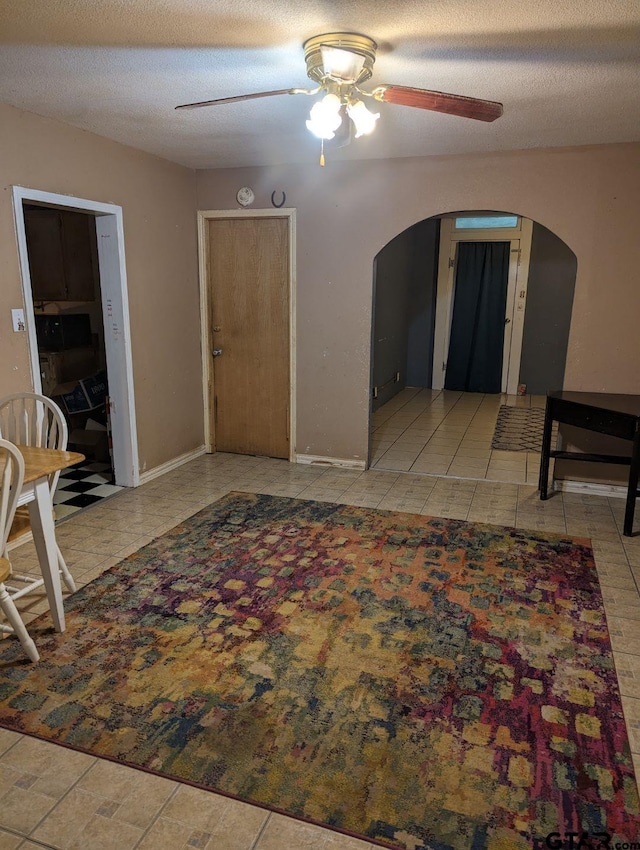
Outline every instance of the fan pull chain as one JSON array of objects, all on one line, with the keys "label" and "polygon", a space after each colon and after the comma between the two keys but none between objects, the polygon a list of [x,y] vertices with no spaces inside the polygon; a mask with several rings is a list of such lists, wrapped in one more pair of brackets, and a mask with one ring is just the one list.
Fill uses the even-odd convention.
[{"label": "fan pull chain", "polygon": [[321,139],[321,149],[320,162],[320,166],[323,167],[325,166],[324,147],[324,139]]}]

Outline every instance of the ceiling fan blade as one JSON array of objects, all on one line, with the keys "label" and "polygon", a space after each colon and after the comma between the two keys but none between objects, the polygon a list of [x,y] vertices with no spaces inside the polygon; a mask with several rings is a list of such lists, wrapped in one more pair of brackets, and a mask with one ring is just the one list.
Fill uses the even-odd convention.
[{"label": "ceiling fan blade", "polygon": [[239,102],[273,96],[288,94],[304,93],[305,90],[295,89],[290,89],[276,90],[256,93],[229,97],[180,105],[175,107],[176,110],[197,108],[201,107],[218,105]]},{"label": "ceiling fan blade", "polygon": [[409,106],[489,122],[496,120],[503,114],[503,105],[497,102],[458,95],[403,86],[385,85],[376,88],[372,93],[377,100],[405,106]]}]

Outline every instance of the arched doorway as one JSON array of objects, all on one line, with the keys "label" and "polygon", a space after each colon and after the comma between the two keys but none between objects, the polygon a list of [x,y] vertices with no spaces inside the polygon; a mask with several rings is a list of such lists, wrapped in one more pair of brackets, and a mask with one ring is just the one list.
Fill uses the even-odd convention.
[{"label": "arched doorway", "polygon": [[370,435],[370,465],[380,469],[495,480],[533,481],[536,458],[517,455],[490,446],[500,406],[542,407],[546,391],[563,387],[577,262],[574,254],[563,241],[542,225],[508,211],[466,211],[439,215],[415,224],[389,242],[375,257],[372,350],[372,411]]}]

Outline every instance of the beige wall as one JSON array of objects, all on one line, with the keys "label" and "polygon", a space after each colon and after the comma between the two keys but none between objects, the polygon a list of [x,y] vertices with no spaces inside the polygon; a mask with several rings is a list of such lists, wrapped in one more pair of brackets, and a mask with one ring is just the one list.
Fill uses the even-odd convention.
[{"label": "beige wall", "polygon": [[0,396],[10,392],[32,389],[26,334],[12,333],[10,309],[23,305],[16,241],[11,186],[16,185],[122,206],[131,321],[135,397],[141,470],[149,469],[203,444],[203,423],[197,267],[195,177],[193,171],[80,130],[0,104],[0,188]]},{"label": "beige wall", "polygon": [[235,193],[240,186],[251,185],[256,194],[255,208],[271,208],[271,192],[287,192],[286,206],[297,208],[297,352],[298,422],[296,444],[298,453],[362,460],[367,457],[372,279],[373,256],[404,228],[432,215],[455,210],[492,209],[517,212],[536,220],[560,236],[578,256],[578,273],[565,382],[569,389],[640,393],[638,317],[640,313],[640,204],[640,144],[414,159],[287,167],[205,171],[197,173],[77,129],[0,105],[2,133],[0,227],[0,394],[31,387],[26,335],[11,332],[10,309],[22,304],[11,193],[14,184],[123,206],[141,469],[149,469],[201,445],[203,437],[195,209],[236,209]]},{"label": "beige wall", "polygon": [[286,206],[297,208],[297,322],[298,452],[354,459],[366,458],[367,444],[372,278],[373,256],[395,235],[421,219],[446,211],[485,209],[517,212],[539,222],[562,238],[577,255],[578,269],[565,381],[566,389],[640,393],[640,336],[638,332],[640,302],[640,144],[615,145],[458,156],[343,163],[328,162],[325,168],[317,166],[198,171],[198,208],[203,209],[236,208],[235,193],[243,184],[253,187],[256,197],[255,207],[271,207],[271,192],[286,191]]}]

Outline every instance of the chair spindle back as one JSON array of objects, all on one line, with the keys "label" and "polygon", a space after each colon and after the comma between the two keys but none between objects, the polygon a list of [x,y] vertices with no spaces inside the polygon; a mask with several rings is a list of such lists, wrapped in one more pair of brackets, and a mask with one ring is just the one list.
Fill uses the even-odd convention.
[{"label": "chair spindle back", "polygon": [[7,541],[24,481],[24,460],[20,452],[12,442],[0,438],[0,558],[5,556]]},{"label": "chair spindle back", "polygon": [[[68,437],[68,429],[66,421],[59,406],[48,397],[35,393],[14,393],[0,399],[0,438],[19,445],[66,450]],[[49,484],[53,495],[60,472],[50,477]]]}]

